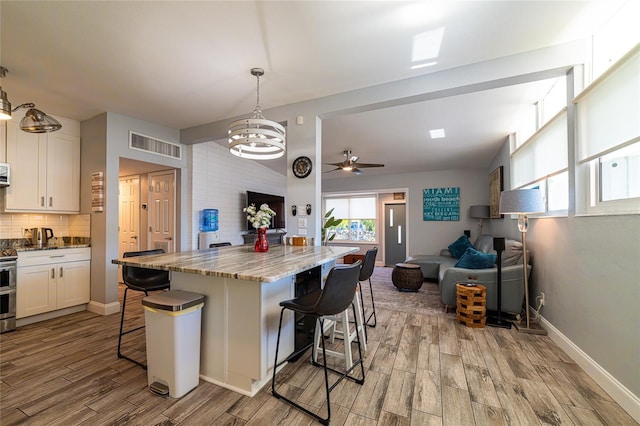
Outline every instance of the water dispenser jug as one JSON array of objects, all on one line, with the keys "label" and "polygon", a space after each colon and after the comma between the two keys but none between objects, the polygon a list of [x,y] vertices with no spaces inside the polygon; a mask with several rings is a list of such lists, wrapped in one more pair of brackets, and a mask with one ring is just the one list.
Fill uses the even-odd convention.
[{"label": "water dispenser jug", "polygon": [[199,227],[201,232],[211,232],[218,231],[219,226],[218,225],[218,209],[205,209],[201,210]]}]

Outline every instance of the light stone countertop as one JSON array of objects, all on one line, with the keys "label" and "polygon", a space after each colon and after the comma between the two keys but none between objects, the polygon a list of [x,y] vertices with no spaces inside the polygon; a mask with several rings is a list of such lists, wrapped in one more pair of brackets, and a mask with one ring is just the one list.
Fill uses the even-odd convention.
[{"label": "light stone countertop", "polygon": [[50,245],[34,246],[25,246],[16,248],[16,252],[38,251],[49,250],[62,250],[72,248],[85,248],[90,247],[90,244],[70,244],[66,245],[58,246],[53,245],[49,246]]},{"label": "light stone countertop", "polygon": [[111,263],[122,265],[229,278],[263,282],[274,282],[282,278],[299,273],[358,251],[359,247],[331,246],[304,246],[272,245],[267,253],[255,253],[253,245],[242,245],[201,250],[125,258],[114,259]]}]

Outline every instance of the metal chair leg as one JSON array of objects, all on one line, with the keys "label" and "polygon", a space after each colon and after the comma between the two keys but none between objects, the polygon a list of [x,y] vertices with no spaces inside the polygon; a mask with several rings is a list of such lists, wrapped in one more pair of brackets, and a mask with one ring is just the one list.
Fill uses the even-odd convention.
[{"label": "metal chair leg", "polygon": [[[121,346],[122,336],[141,329],[145,327],[144,325],[127,331],[123,333],[124,319],[128,287],[126,287],[124,292],[122,308],[119,336],[118,342],[117,353],[118,358],[125,359],[131,362],[140,366],[145,370],[147,370],[147,366],[139,361],[133,359],[126,356],[121,353]],[[145,295],[148,296],[148,294],[145,290]]]},{"label": "metal chair leg", "polygon": [[[370,293],[371,297],[372,307],[372,312],[367,317],[366,315],[364,305],[364,299],[361,282],[359,284],[361,296],[361,301],[363,316],[365,318],[363,322],[365,326],[371,327],[375,328],[377,324],[377,319],[376,315],[374,298],[373,293],[371,279],[369,278]],[[366,331],[366,327],[365,328],[365,336],[368,340],[368,337]],[[370,322],[371,318],[373,318],[373,323]]]},{"label": "metal chair leg", "polygon": [[[284,401],[312,417],[322,424],[329,425],[331,416],[330,397],[330,393],[345,377],[359,384],[363,384],[365,379],[365,375],[361,348],[360,335],[356,333],[360,359],[354,363],[352,367],[344,372],[338,371],[327,366],[327,359],[326,354],[325,339],[323,333],[321,335],[323,358],[323,363],[320,364],[312,360],[312,364],[316,366],[322,366],[324,370],[326,398],[327,402],[327,417],[324,418],[277,392],[275,388],[277,367],[283,363],[277,364],[283,315],[286,308],[282,308],[280,316],[276,348],[275,363],[273,371],[272,384],[271,388],[273,396]],[[358,379],[348,374],[359,364],[361,367],[362,379]],[[328,371],[330,371],[341,376],[329,387]],[[325,322],[322,317],[318,317],[322,331]],[[352,301],[352,306],[354,317],[356,314],[355,305]]]},{"label": "metal chair leg", "polygon": [[364,302],[364,296],[363,294],[361,282],[359,282],[358,285],[360,293],[360,300],[362,312],[363,322],[363,326],[365,335],[365,339],[368,340],[367,327],[368,323],[367,325],[368,320],[365,319],[366,317]]},{"label": "metal chair leg", "polygon": [[[376,327],[377,323],[377,319],[376,314],[375,305],[372,287],[371,279],[369,277],[369,282],[370,290],[372,305],[372,310],[373,312],[367,317],[365,321],[364,321],[367,326],[372,327]],[[372,316],[374,320],[373,324],[369,323],[371,318]]]}]

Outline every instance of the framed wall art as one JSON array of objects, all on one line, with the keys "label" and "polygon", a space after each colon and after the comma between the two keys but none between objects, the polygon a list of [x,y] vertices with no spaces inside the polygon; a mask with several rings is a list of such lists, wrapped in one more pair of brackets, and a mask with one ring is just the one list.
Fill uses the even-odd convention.
[{"label": "framed wall art", "polygon": [[504,190],[503,181],[503,166],[499,166],[489,175],[490,207],[490,218],[504,218],[504,215],[499,214],[499,209],[500,193]]},{"label": "framed wall art", "polygon": [[460,221],[460,187],[449,187],[447,188],[428,188],[423,190],[423,221]]}]

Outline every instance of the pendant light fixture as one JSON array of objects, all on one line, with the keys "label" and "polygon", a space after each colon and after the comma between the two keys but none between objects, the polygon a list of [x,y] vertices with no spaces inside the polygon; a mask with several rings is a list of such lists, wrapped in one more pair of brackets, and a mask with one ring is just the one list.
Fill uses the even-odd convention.
[{"label": "pendant light fixture", "polygon": [[15,111],[20,108],[29,108],[20,122],[20,129],[29,133],[47,133],[56,131],[62,128],[61,124],[58,120],[35,108],[35,104],[31,103],[25,103],[11,110]]},{"label": "pendant light fixture", "polygon": [[[24,103],[12,109],[6,93],[0,86],[0,120],[10,120],[12,117],[12,113],[21,108],[29,108],[20,122],[20,129],[29,133],[46,133],[56,131],[62,128],[62,125],[54,118],[35,108],[35,104],[31,103]],[[7,68],[0,66],[0,78],[4,78],[8,72]]]},{"label": "pendant light fixture", "polygon": [[257,102],[251,118],[240,119],[232,122],[229,128],[228,146],[231,154],[244,158],[258,160],[267,160],[280,158],[285,154],[285,146],[286,132],[284,126],[276,122],[264,118],[259,103],[259,80],[260,76],[264,75],[264,70],[260,68],[251,68],[251,74],[257,78]]},{"label": "pendant light fixture", "polygon": [[[6,92],[2,88],[0,84],[0,120],[11,120],[11,104],[8,99]],[[4,78],[8,70],[4,67],[0,66],[0,78]]]}]

